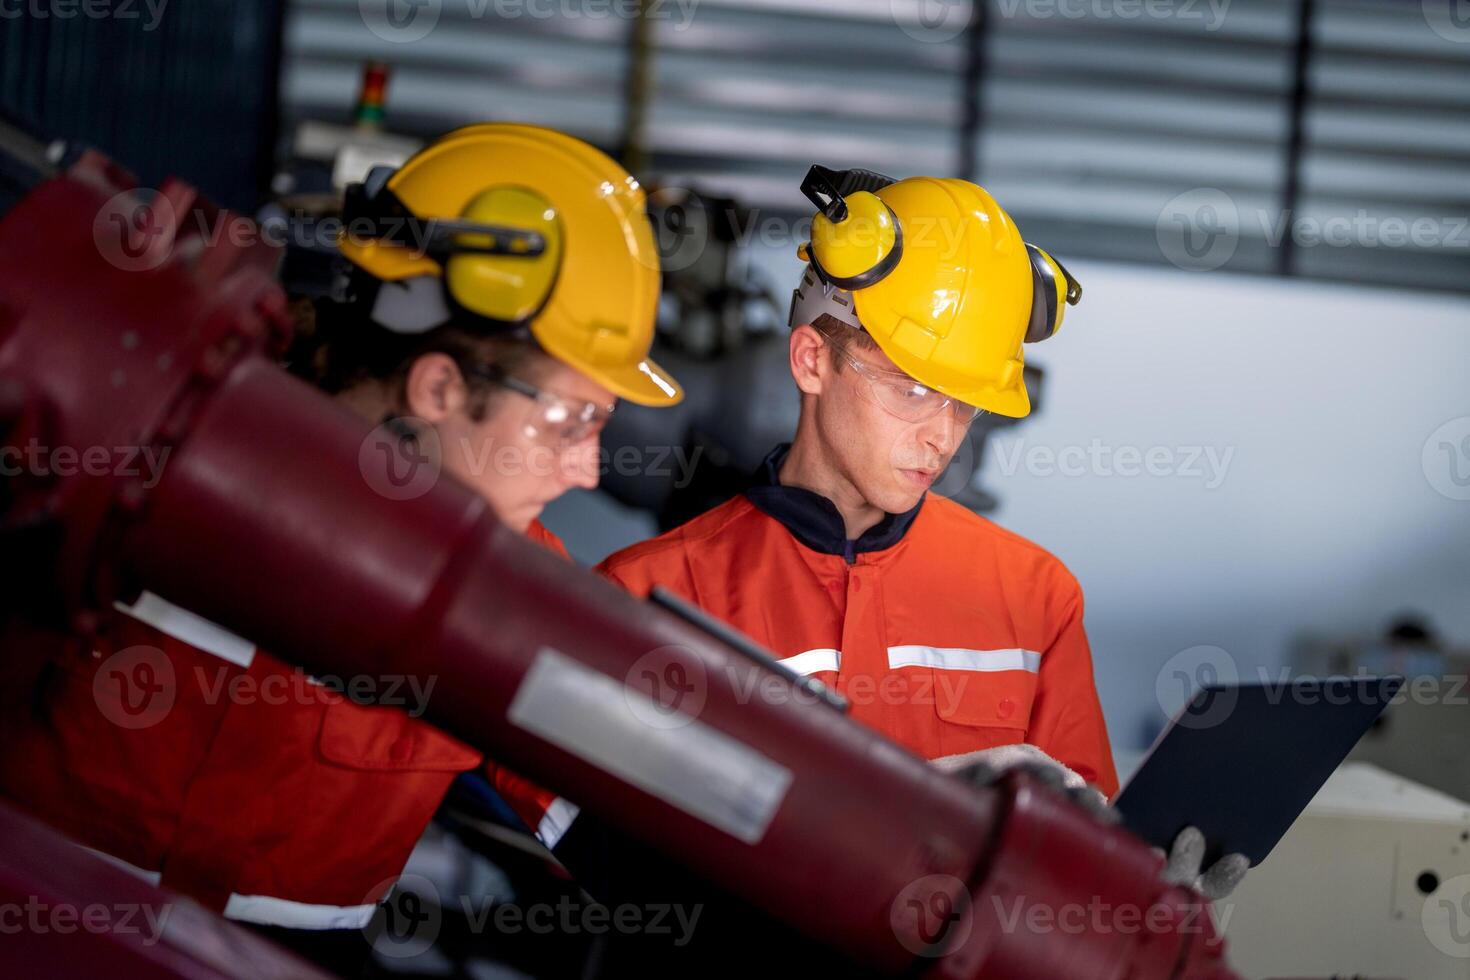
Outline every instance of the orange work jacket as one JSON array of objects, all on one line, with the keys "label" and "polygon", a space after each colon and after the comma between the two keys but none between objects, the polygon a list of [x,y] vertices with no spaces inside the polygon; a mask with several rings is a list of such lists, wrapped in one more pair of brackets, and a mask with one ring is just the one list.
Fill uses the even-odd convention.
[{"label": "orange work jacket", "polygon": [[661,585],[749,635],[797,672],[818,678],[847,697],[852,716],[928,759],[1023,742],[1036,745],[1112,797],[1119,789],[1083,624],[1083,591],[1061,562],[1038,546],[943,497],[929,495],[907,514],[889,515],[856,541],[847,540],[842,519],[831,502],[811,491],[779,485],[777,477],[787,446],[768,457],[752,489],[674,530],[614,554],[598,570],[640,597]]},{"label": "orange work jacket", "polygon": [[[93,648],[61,634],[14,629],[4,642],[49,655],[50,667],[32,692],[3,692],[13,709],[0,713],[0,793],[73,838],[151,882],[183,892],[228,917],[258,924],[313,930],[360,928],[392,885],[456,775],[480,766],[512,808],[551,845],[576,809],[506,769],[483,761],[481,753],[398,708],[357,704],[255,646],[146,593]],[[567,551],[555,536],[536,521],[526,536],[564,557]]]}]

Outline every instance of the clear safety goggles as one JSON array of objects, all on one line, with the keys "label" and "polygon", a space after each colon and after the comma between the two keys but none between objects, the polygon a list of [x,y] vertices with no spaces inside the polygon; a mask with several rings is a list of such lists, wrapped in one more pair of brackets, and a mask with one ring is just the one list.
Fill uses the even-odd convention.
[{"label": "clear safety goggles", "polygon": [[953,398],[919,383],[905,374],[879,369],[860,360],[851,353],[846,346],[829,337],[824,337],[826,344],[837,354],[843,357],[857,374],[865,380],[872,399],[888,413],[907,422],[916,423],[929,420],[947,409],[951,411],[956,422],[962,426],[969,426],[984,410]]},{"label": "clear safety goggles", "polygon": [[560,449],[576,446],[600,434],[615,411],[616,404],[603,405],[567,397],[541,388],[491,365],[470,365],[467,373],[522,396],[533,402],[533,409],[527,417],[525,428],[527,436]]}]

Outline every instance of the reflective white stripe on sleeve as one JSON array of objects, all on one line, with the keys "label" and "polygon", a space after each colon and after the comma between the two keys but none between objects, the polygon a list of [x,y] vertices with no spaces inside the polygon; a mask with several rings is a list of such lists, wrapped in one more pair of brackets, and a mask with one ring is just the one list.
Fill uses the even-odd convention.
[{"label": "reflective white stripe on sleeve", "polygon": [[155,594],[144,591],[132,607],[119,602],[113,604],[116,609],[172,637],[226,661],[248,669],[252,663],[256,648],[254,644],[197,615],[170,603]]},{"label": "reflective white stripe on sleeve", "polygon": [[778,663],[802,675],[809,675],[821,671],[839,671],[841,655],[839,650],[820,648],[805,651],[790,657],[779,660]]},{"label": "reflective white stripe on sleeve", "polygon": [[[373,904],[354,906],[315,905],[266,896],[231,894],[223,911],[226,918],[263,925],[315,930],[361,928],[370,921],[377,906]],[[140,868],[105,852],[82,847],[93,855],[156,887],[160,886],[161,873]]]},{"label": "reflective white stripe on sleeve", "polygon": [[147,871],[112,855],[83,845],[77,845],[82,849],[137,878],[155,887],[159,886],[161,879],[161,873],[156,871]]},{"label": "reflective white stripe on sleeve", "polygon": [[893,669],[915,666],[954,670],[993,671],[1024,670],[1033,673],[1039,672],[1041,653],[1020,649],[977,650],[964,648],[939,648],[921,645],[904,645],[888,647],[889,666]]},{"label": "reflective white stripe on sleeve", "polygon": [[339,906],[307,904],[266,896],[230,894],[224,912],[226,918],[262,925],[314,930],[343,929],[360,929],[370,922],[377,906],[373,904],[354,906]]},{"label": "reflective white stripe on sleeve", "polygon": [[554,849],[569,829],[579,814],[579,807],[564,799],[559,797],[550,804],[543,816],[537,829],[537,836],[547,849]]}]

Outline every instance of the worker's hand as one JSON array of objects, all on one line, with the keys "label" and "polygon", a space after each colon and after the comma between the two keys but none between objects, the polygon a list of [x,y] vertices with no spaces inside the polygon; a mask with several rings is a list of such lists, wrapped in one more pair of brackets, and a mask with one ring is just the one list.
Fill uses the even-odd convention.
[{"label": "worker's hand", "polygon": [[1034,745],[1020,743],[943,757],[930,761],[932,766],[953,774],[974,786],[990,786],[1009,770],[1022,769],[1031,773],[1044,783],[1061,791],[1095,816],[1110,824],[1118,821],[1118,814],[1109,807],[1106,797],[1098,790],[1088,785],[1081,776]]},{"label": "worker's hand", "polygon": [[1225,855],[1207,869],[1202,869],[1207,842],[1201,831],[1194,827],[1187,827],[1175,838],[1163,874],[1164,880],[1171,884],[1192,888],[1214,901],[1227,897],[1241,882],[1250,866],[1249,859],[1238,853]]}]

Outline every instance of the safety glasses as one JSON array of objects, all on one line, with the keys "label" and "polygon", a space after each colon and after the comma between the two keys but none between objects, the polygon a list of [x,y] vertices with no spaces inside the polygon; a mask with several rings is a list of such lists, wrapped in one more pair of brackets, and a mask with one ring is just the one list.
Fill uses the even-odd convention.
[{"label": "safety glasses", "polygon": [[882,370],[860,360],[849,351],[846,345],[826,336],[825,342],[837,354],[844,358],[854,371],[864,379],[871,398],[888,413],[907,422],[916,423],[931,419],[947,409],[951,410],[956,422],[962,426],[970,425],[984,410],[959,401],[921,384],[903,373]]},{"label": "safety glasses", "polygon": [[578,445],[600,434],[615,411],[616,405],[601,405],[567,397],[548,391],[516,377],[493,365],[469,365],[465,369],[468,374],[525,397],[533,403],[534,409],[527,419],[526,432],[529,437],[560,449]]}]

